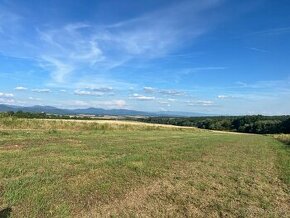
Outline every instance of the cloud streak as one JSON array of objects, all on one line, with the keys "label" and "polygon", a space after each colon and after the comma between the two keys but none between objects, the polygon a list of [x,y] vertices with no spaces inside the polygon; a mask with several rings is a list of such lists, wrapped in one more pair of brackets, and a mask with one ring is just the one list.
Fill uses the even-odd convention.
[{"label": "cloud streak", "polygon": [[133,99],[143,101],[151,101],[157,99],[153,96],[146,96],[138,94],[135,93],[135,95],[134,93],[132,97],[131,95],[131,99]]},{"label": "cloud streak", "polygon": [[15,96],[11,93],[4,93],[0,92],[0,97],[6,98],[10,98]]},{"label": "cloud streak", "polygon": [[0,92],[0,103],[5,104],[11,104],[15,103],[14,96],[14,94],[10,93],[6,93]]},{"label": "cloud streak", "polygon": [[249,49],[256,52],[266,53],[270,52],[268,50],[260,49],[261,48],[250,47]]},{"label": "cloud streak", "polygon": [[75,90],[74,93],[75,95],[84,96],[103,96],[103,93],[91,91],[83,90]]},{"label": "cloud streak", "polygon": [[189,106],[199,106],[206,107],[215,106],[214,102],[209,100],[197,100],[195,101],[188,101],[187,104]]},{"label": "cloud streak", "polygon": [[32,92],[41,93],[49,93],[52,91],[49,89],[43,88],[45,89],[32,89]]},{"label": "cloud streak", "polygon": [[20,86],[16,87],[15,86],[15,90],[20,91],[24,91],[28,90],[28,88]]},{"label": "cloud streak", "polygon": [[159,89],[151,87],[145,87],[143,88],[144,92],[153,94],[154,93],[170,96],[182,96],[186,94],[185,92],[177,90],[165,89]]}]

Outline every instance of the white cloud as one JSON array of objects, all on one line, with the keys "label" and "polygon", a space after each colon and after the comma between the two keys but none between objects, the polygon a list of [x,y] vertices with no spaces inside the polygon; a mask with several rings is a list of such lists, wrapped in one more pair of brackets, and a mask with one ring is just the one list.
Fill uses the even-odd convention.
[{"label": "white cloud", "polygon": [[4,93],[0,92],[0,97],[5,98],[11,98],[15,96],[11,93]]},{"label": "white cloud", "polygon": [[96,63],[105,61],[105,57],[99,45],[99,43],[95,38],[95,34],[97,34],[97,27],[83,23],[71,23],[59,28],[38,30],[39,37],[43,46],[41,47],[42,51],[40,58],[42,67],[51,73],[51,76],[54,82],[59,83],[67,83],[72,75],[77,72],[84,69],[89,70],[92,74],[92,68]]},{"label": "white cloud", "polygon": [[111,87],[101,87],[97,88],[89,88],[93,91],[98,92],[112,92],[113,90],[113,88]]},{"label": "white cloud", "polygon": [[155,89],[151,87],[144,87],[143,90],[147,93],[151,93],[155,92]]},{"label": "white cloud", "polygon": [[204,107],[210,106],[214,106],[214,102],[213,101],[205,100],[197,100],[195,101],[188,101],[187,104],[189,106],[206,106]]},{"label": "white cloud", "polygon": [[[93,64],[104,59],[101,49],[99,47],[98,43],[95,39],[95,27],[84,23],[71,23],[57,29],[39,30],[38,31],[41,40],[45,43],[49,50],[45,53],[50,57],[57,58],[63,62],[70,62],[71,64],[75,63],[82,64]],[[86,30],[93,31],[93,34],[89,34],[89,32],[84,33]]]},{"label": "white cloud", "polygon": [[49,93],[52,91],[49,89],[32,89],[32,92],[43,93]]},{"label": "white cloud", "polygon": [[146,101],[155,100],[155,97],[153,96],[146,96],[138,94],[135,93],[131,98],[137,100]]},{"label": "white cloud", "polygon": [[14,104],[15,102],[15,100],[11,98],[1,98],[0,96],[0,103],[5,104]]},{"label": "white cloud", "polygon": [[185,92],[176,90],[160,90],[159,93],[162,94],[172,96],[178,96],[185,95]]},{"label": "white cloud", "polygon": [[15,87],[15,90],[20,91],[24,91],[28,89],[25,87],[17,86],[19,87]]},{"label": "white cloud", "polygon": [[41,101],[42,99],[41,98],[29,97],[28,98],[29,100],[34,101]]},{"label": "white cloud", "polygon": [[218,95],[217,98],[221,99],[225,99],[230,97],[231,96],[223,95]]},{"label": "white cloud", "polygon": [[59,83],[62,83],[66,81],[68,75],[72,72],[73,72],[74,68],[73,66],[58,59],[53,57],[47,56],[43,56],[42,59],[45,62],[40,65],[51,72],[51,76],[54,80],[55,81]]},{"label": "white cloud", "polygon": [[14,96],[12,93],[4,93],[0,92],[0,103],[5,104],[11,104],[15,103]]},{"label": "white cloud", "polygon": [[144,96],[138,96],[134,98],[137,100],[154,100],[155,98],[156,97]]},{"label": "white cloud", "polygon": [[149,93],[157,93],[165,95],[174,96],[178,96],[185,95],[185,92],[177,90],[163,89],[162,90],[151,87],[145,87],[143,88],[144,92]]},{"label": "white cloud", "polygon": [[74,93],[76,95],[83,96],[87,95],[88,96],[102,96],[103,94],[103,93],[91,91],[83,90],[75,90]]}]

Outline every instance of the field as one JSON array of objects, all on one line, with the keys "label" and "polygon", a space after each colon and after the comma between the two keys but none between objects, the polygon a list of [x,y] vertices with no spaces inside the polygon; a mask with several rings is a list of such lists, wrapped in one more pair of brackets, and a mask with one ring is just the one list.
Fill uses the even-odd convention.
[{"label": "field", "polygon": [[0,209],[2,216],[25,217],[165,217],[290,217],[290,152],[288,146],[270,136],[207,131],[189,128],[168,127],[138,123],[106,122],[79,122],[55,120],[33,120],[2,118],[0,124]]}]

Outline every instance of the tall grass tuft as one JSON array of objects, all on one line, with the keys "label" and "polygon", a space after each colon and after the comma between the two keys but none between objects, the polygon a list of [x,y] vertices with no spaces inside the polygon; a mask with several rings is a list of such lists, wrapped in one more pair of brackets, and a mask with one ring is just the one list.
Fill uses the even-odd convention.
[{"label": "tall grass tuft", "polygon": [[284,143],[285,144],[290,145],[290,134],[278,134],[280,135],[275,135],[274,138]]}]

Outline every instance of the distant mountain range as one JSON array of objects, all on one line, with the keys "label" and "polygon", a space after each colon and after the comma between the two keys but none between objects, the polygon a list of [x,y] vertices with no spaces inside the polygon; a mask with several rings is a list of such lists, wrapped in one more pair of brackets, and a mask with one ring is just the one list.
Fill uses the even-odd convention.
[{"label": "distant mountain range", "polygon": [[148,112],[132,110],[124,109],[107,109],[97,108],[75,109],[62,109],[54,107],[48,106],[39,106],[39,105],[27,107],[21,106],[10,105],[0,104],[0,112],[14,111],[15,112],[19,111],[35,113],[40,113],[44,112],[49,114],[68,115],[76,115],[80,114],[91,115],[102,116],[106,115],[113,116],[174,116],[195,117],[210,116],[214,116],[211,114],[196,113],[186,112],[171,111],[153,112]]}]

